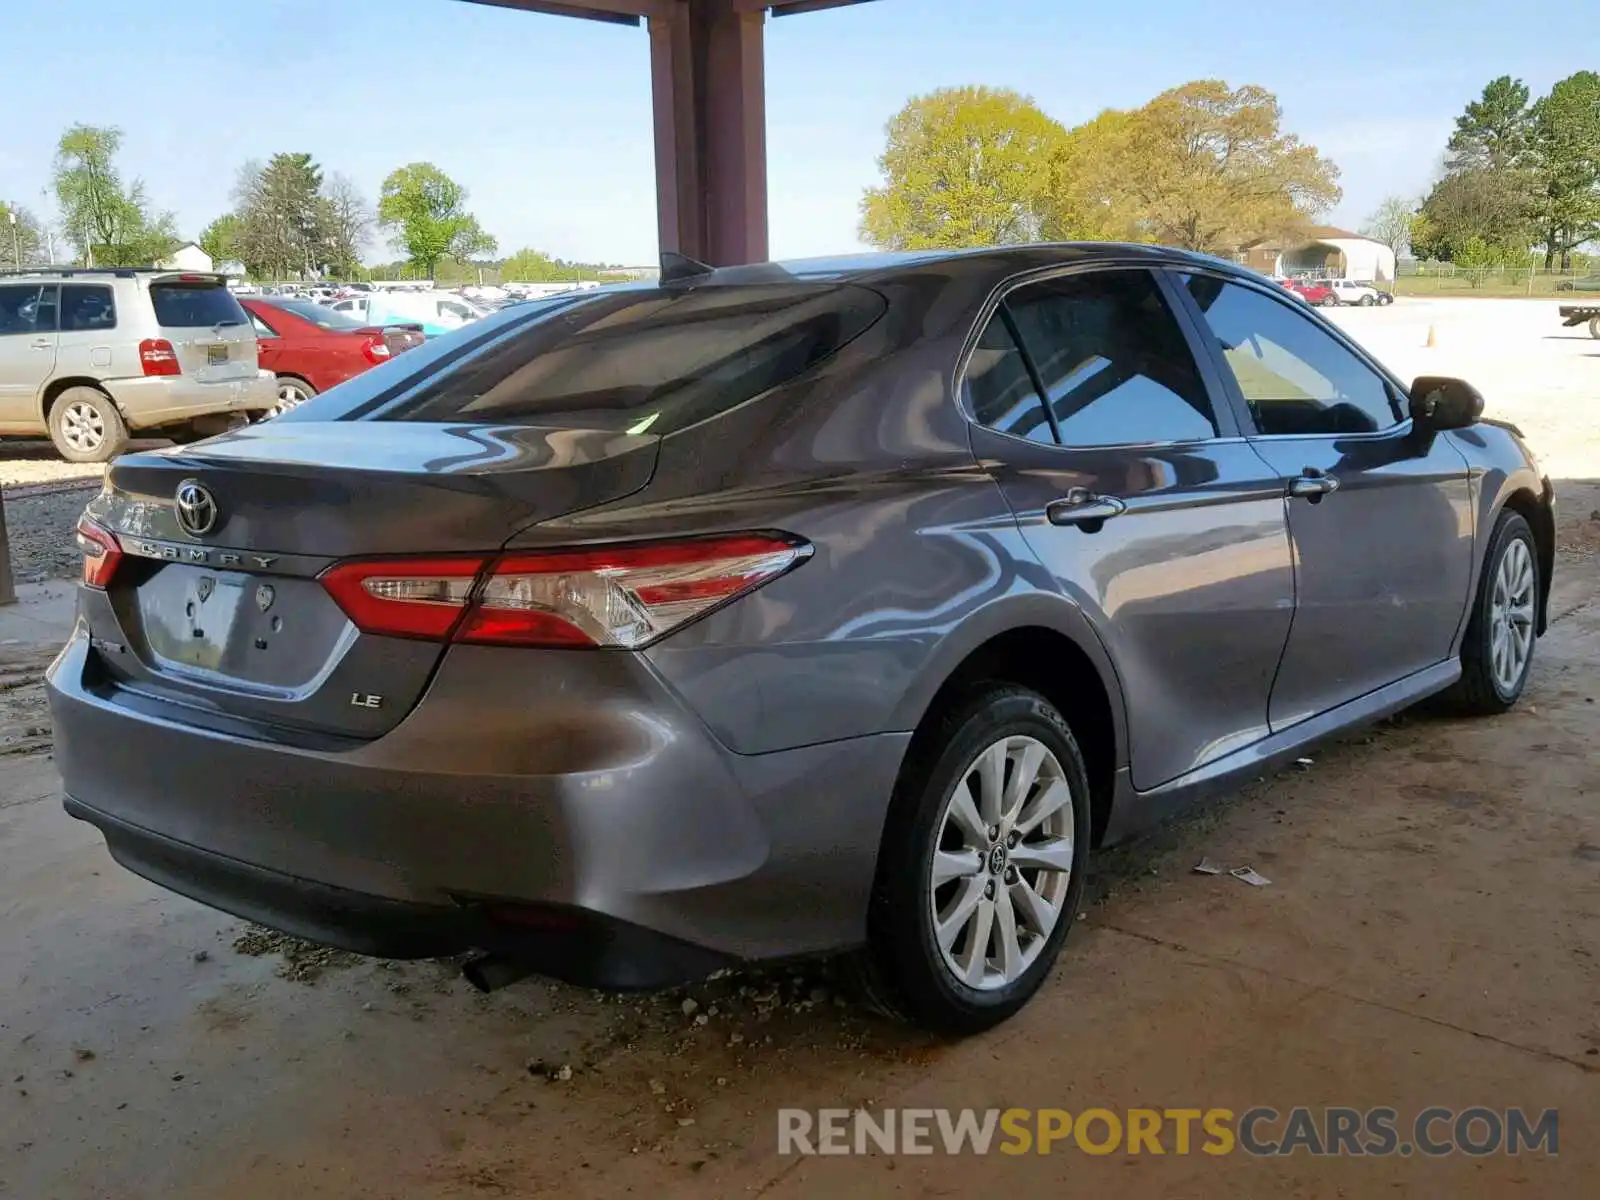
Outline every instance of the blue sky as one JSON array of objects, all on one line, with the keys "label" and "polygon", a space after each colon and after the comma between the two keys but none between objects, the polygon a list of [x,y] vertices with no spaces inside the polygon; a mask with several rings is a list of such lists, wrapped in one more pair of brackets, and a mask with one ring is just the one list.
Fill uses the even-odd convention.
[{"label": "blue sky", "polygon": [[[256,0],[232,6],[209,0],[20,0],[7,6],[5,90],[13,105],[0,131],[0,196],[51,214],[54,204],[41,199],[58,133],[74,121],[121,126],[124,174],[143,178],[153,200],[175,212],[186,237],[227,208],[237,166],[280,150],[307,151],[375,196],[384,174],[404,162],[431,160],[470,189],[472,208],[506,251],[529,245],[562,257],[648,264],[656,252],[647,40],[642,30],[442,0]],[[776,258],[854,249],[860,192],[875,181],[885,122],[909,96],[945,85],[979,83],[1020,89],[1069,126],[1110,107],[1135,107],[1165,88],[1202,76],[1263,85],[1279,94],[1286,125],[1340,164],[1345,195],[1331,222],[1354,227],[1385,194],[1426,189],[1456,113],[1494,75],[1520,75],[1537,93],[1576,69],[1600,67],[1600,37],[1570,0],[1337,0],[1328,3],[1198,0],[878,0],[858,7],[770,21],[767,28],[771,245]]]}]

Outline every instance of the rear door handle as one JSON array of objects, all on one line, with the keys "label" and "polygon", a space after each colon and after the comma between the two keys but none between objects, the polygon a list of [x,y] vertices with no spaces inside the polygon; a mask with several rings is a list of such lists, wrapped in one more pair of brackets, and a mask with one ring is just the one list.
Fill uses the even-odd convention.
[{"label": "rear door handle", "polygon": [[38,338],[30,344],[32,349],[40,350],[51,349],[55,344],[51,339],[43,338]]},{"label": "rear door handle", "polygon": [[1288,490],[1291,496],[1305,498],[1314,503],[1318,503],[1324,495],[1337,491],[1339,484],[1337,478],[1314,468],[1306,468],[1302,474],[1290,481]]},{"label": "rear door handle", "polygon": [[1061,526],[1091,526],[1097,530],[1101,522],[1123,514],[1127,508],[1126,503],[1115,497],[1096,494],[1082,487],[1070,489],[1065,496],[1047,505],[1046,516],[1051,524]]}]

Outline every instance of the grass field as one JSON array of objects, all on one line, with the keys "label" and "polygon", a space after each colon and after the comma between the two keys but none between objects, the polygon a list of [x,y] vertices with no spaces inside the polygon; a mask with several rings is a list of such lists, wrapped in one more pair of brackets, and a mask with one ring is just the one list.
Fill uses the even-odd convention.
[{"label": "grass field", "polygon": [[1515,298],[1521,297],[1552,298],[1582,303],[1586,300],[1600,304],[1600,286],[1593,282],[1595,277],[1579,278],[1597,290],[1561,290],[1563,285],[1572,285],[1574,276],[1507,271],[1472,277],[1462,273],[1450,274],[1405,275],[1397,280],[1394,289],[1397,296],[1419,296]]}]

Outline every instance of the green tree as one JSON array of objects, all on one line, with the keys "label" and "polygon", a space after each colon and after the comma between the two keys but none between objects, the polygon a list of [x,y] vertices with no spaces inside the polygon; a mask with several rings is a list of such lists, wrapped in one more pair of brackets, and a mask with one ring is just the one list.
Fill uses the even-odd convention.
[{"label": "green tree", "polygon": [[1528,160],[1532,182],[1531,211],[1545,249],[1545,267],[1550,268],[1560,259],[1564,268],[1569,265],[1572,250],[1600,236],[1600,73],[1581,71],[1556,83],[1549,94],[1533,105]]},{"label": "green tree", "polygon": [[43,261],[42,245],[44,239],[41,225],[28,210],[14,203],[0,201],[0,269],[21,268],[36,265]]},{"label": "green tree", "polygon": [[441,259],[448,255],[462,261],[494,251],[494,239],[482,231],[475,217],[466,211],[467,191],[431,163],[412,163],[393,172],[383,182],[377,213],[379,227],[389,233],[396,248],[405,250],[411,263],[434,279]]},{"label": "green tree", "polygon": [[115,163],[122,136],[119,129],[78,124],[67,129],[59,140],[54,170],[55,189],[67,239],[76,246],[83,261],[105,266],[132,266],[150,262],[168,252],[176,239],[173,215],[155,211],[149,203],[140,180],[124,187]]},{"label": "green tree", "polygon": [[1065,132],[1027,97],[1010,90],[969,86],[943,89],[912,99],[887,125],[887,146],[879,161],[883,184],[867,190],[862,200],[860,232],[864,241],[884,249],[922,249],[1019,243],[1037,239],[1041,225],[1041,206],[1049,184],[1048,161]]},{"label": "green tree", "polygon": [[1201,80],[1167,91],[1136,111],[1107,113],[1069,132],[1052,163],[1048,231],[1052,236],[1153,241],[1211,253],[1231,253],[1266,236],[1291,233],[1340,199],[1337,166],[1295,136],[1281,132],[1281,112],[1274,94],[1253,84],[1233,89],[1220,80]]},{"label": "green tree", "polygon": [[1478,100],[1469,102],[1463,114],[1455,120],[1455,128],[1448,142],[1447,169],[1453,173],[1471,170],[1503,171],[1523,167],[1529,149],[1532,117],[1529,105],[1530,91],[1522,81],[1503,75],[1489,83]]},{"label": "green tree", "polygon": [[1526,189],[1519,172],[1474,168],[1448,173],[1438,181],[1423,202],[1411,231],[1412,248],[1417,257],[1454,262],[1458,250],[1474,238],[1480,240],[1484,245],[1524,253],[1536,238],[1528,218]]},{"label": "green tree", "polygon": [[322,194],[323,174],[319,165],[307,153],[277,153],[263,166],[248,162],[241,171],[235,191],[237,224],[235,244],[239,258],[252,274],[279,279],[315,277],[327,269],[334,254],[329,206]]},{"label": "green tree", "polygon": [[1410,248],[1412,227],[1418,203],[1398,195],[1391,195],[1384,198],[1363,225],[1361,232],[1389,247],[1398,259]]},{"label": "green tree", "polygon": [[212,221],[200,234],[196,244],[219,266],[224,263],[239,261],[237,248],[239,221],[235,214],[227,213]]},{"label": "green tree", "polygon": [[525,247],[511,255],[500,265],[499,276],[502,282],[546,282],[573,281],[595,278],[598,269],[590,266],[563,262],[535,249]]}]

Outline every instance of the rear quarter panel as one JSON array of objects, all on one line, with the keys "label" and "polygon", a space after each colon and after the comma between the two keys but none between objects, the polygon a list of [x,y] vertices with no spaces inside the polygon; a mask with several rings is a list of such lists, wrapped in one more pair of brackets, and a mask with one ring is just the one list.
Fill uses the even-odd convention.
[{"label": "rear quarter panel", "polygon": [[967,295],[950,283],[894,298],[884,320],[811,376],[663,441],[656,476],[644,491],[619,503],[528,528],[512,544],[528,546],[775,528],[809,539],[815,555],[772,583],[674,634],[644,653],[662,677],[729,748],[746,755],[914,727],[941,684],[973,648],[1006,629],[1029,622],[1087,634],[1084,618],[1053,586],[1023,544],[1003,495],[973,457],[966,423],[950,396],[952,370],[983,294]]}]

